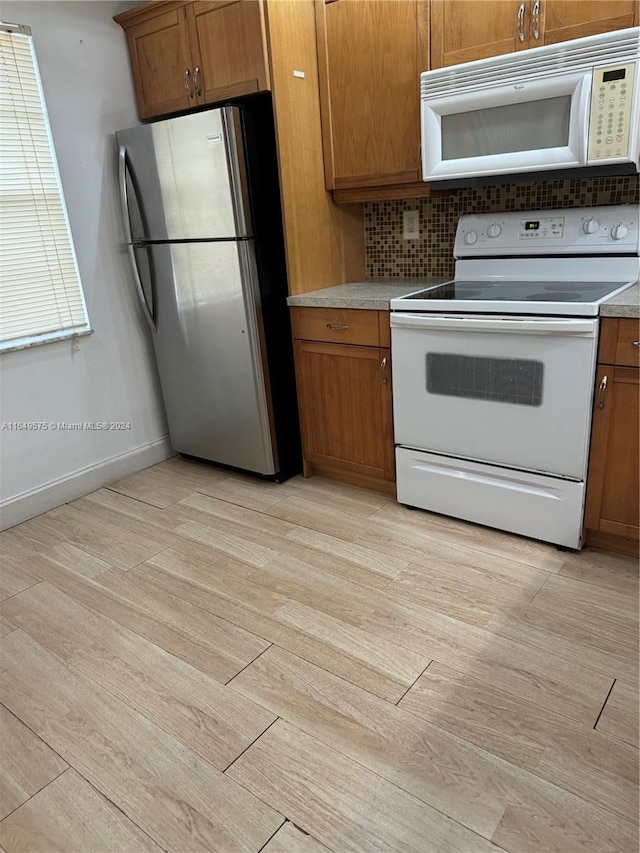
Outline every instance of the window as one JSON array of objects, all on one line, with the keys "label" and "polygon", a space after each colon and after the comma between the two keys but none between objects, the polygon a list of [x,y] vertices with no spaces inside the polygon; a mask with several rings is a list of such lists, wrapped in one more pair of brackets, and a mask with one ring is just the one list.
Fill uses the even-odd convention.
[{"label": "window", "polygon": [[531,360],[459,355],[444,353],[426,353],[427,390],[429,393],[520,405],[542,406],[543,394],[544,363]]},{"label": "window", "polygon": [[13,349],[89,332],[89,323],[66,210],[32,38],[28,28],[4,24],[0,36],[0,350]]}]

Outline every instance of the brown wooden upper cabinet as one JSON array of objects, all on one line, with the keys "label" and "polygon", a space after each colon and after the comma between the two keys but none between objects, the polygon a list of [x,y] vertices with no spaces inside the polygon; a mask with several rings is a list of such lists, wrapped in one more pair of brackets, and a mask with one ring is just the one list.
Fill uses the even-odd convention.
[{"label": "brown wooden upper cabinet", "polygon": [[263,0],[202,0],[202,2],[151,2],[124,12],[114,18],[126,31],[139,116],[145,119],[169,114],[230,98],[270,89]]},{"label": "brown wooden upper cabinet", "polygon": [[517,0],[484,0],[473,2],[466,0],[432,0],[431,11],[431,68],[438,68],[529,48],[529,15],[525,14],[530,2],[521,3]]},{"label": "brown wooden upper cabinet", "polygon": [[420,178],[419,76],[428,66],[428,0],[354,0],[316,0],[316,16],[325,174],[327,189],[371,187],[418,182]]},{"label": "brown wooden upper cabinet", "polygon": [[208,0],[204,2],[190,3],[186,8],[190,42],[193,47],[195,64],[201,69],[202,80],[201,91],[205,103],[212,103],[230,97],[236,97],[270,89],[263,0],[240,0],[236,2],[224,2],[220,0]]},{"label": "brown wooden upper cabinet", "polygon": [[550,44],[600,33],[636,26],[640,23],[640,5],[637,0],[579,0],[541,0],[541,39],[543,44]]},{"label": "brown wooden upper cabinet", "polygon": [[512,0],[431,0],[431,68],[437,68],[618,29],[638,25],[639,6],[636,0]]},{"label": "brown wooden upper cabinet", "polygon": [[138,112],[141,119],[175,112],[189,108],[195,102],[192,81],[193,63],[187,33],[185,8],[181,7],[159,14],[149,15],[128,27],[122,16],[115,18],[126,30]]}]

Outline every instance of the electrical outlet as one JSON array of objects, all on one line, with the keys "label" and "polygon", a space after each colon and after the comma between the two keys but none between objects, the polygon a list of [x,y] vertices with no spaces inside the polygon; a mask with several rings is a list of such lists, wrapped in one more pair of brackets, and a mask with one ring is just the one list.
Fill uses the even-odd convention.
[{"label": "electrical outlet", "polygon": [[405,240],[419,239],[420,235],[420,225],[419,210],[405,210],[403,213],[403,236]]}]

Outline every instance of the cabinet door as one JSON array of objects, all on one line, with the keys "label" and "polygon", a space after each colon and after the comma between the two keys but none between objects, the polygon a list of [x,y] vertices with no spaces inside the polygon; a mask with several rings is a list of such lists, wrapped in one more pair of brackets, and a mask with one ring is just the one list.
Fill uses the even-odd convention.
[{"label": "cabinet door", "polygon": [[241,0],[234,2],[227,0],[208,0],[189,4],[186,8],[196,76],[196,88],[203,103],[210,103],[270,89],[267,61],[263,0]]},{"label": "cabinet door", "polygon": [[386,349],[304,341],[296,340],[295,347],[304,459],[316,469],[338,469],[355,473],[371,480],[391,481],[395,480],[392,419],[390,351]]},{"label": "cabinet door", "polygon": [[328,189],[374,186],[418,181],[420,177],[419,74],[428,68],[428,28],[426,0],[337,0],[327,4],[318,0],[316,10],[322,122],[326,185]]},{"label": "cabinet door", "polygon": [[179,8],[144,20],[128,28],[127,37],[139,116],[143,119],[173,113],[194,106],[196,102],[192,79],[193,67],[187,32],[185,9]]},{"label": "cabinet door", "polygon": [[432,0],[431,11],[431,68],[437,68],[512,52],[529,47],[531,0],[522,3],[513,0]]},{"label": "cabinet door", "polygon": [[640,406],[639,385],[640,369],[599,365],[597,379],[597,390],[593,426],[586,513],[586,528],[634,540],[639,539],[639,410]]},{"label": "cabinet door", "polygon": [[573,0],[540,0],[541,28],[541,44],[550,44],[591,35],[636,26],[639,22],[639,7],[638,0]]}]

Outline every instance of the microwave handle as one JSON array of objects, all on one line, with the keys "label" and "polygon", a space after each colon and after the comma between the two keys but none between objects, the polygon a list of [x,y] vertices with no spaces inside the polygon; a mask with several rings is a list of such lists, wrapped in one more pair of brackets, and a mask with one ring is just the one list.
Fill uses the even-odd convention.
[{"label": "microwave handle", "polygon": [[577,148],[577,154],[579,162],[583,165],[587,165],[590,124],[591,93],[593,82],[593,72],[588,72],[584,76],[579,86],[578,101],[578,112],[577,125],[578,129]]}]

